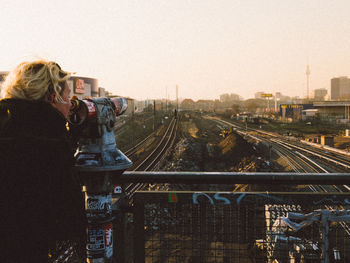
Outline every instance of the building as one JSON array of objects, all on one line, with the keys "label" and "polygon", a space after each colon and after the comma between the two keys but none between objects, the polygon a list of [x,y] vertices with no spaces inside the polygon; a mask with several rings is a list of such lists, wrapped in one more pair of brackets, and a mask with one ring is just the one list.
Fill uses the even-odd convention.
[{"label": "building", "polygon": [[195,104],[195,109],[201,111],[214,111],[214,101],[210,100],[198,100]]},{"label": "building", "polygon": [[3,82],[9,72],[5,71],[0,71],[0,83]]},{"label": "building", "polygon": [[[71,90],[70,96],[76,96],[80,99],[83,99],[87,97],[99,97],[100,95],[98,83],[98,80],[94,78],[90,78],[77,76],[71,76],[67,81],[69,86]],[[101,89],[105,95],[105,91]]]},{"label": "building", "polygon": [[143,100],[142,101],[136,100],[134,101],[135,109],[135,113],[139,113],[144,111],[144,110],[147,106],[147,104],[148,106],[147,101]]},{"label": "building", "polygon": [[181,102],[180,106],[182,111],[183,110],[194,110],[195,108],[195,102],[191,99],[185,99]]},{"label": "building", "polygon": [[331,100],[350,100],[350,78],[349,80],[347,76],[341,76],[343,77],[333,78],[331,80]]},{"label": "building", "polygon": [[227,94],[221,94],[220,97],[220,101],[223,102],[228,102],[230,99],[230,95],[226,93]]},{"label": "building", "polygon": [[237,101],[241,100],[241,97],[237,94],[231,93],[230,96],[230,100],[233,101]]},{"label": "building", "polygon": [[104,88],[100,87],[99,88],[99,97],[106,97],[108,93],[109,92],[106,92]]},{"label": "building", "polygon": [[318,112],[318,109],[305,109],[307,110],[302,110],[302,121],[304,121],[313,120],[316,116]]},{"label": "building", "polygon": [[349,123],[350,119],[350,102],[348,101],[325,101],[321,102],[314,102],[313,105],[315,109],[318,109],[318,114],[321,120],[338,123]]},{"label": "building", "polygon": [[265,94],[265,92],[257,92],[254,94],[254,98],[257,99],[261,99],[263,94]]},{"label": "building", "polygon": [[303,112],[303,110],[313,109],[313,105],[311,104],[281,104],[280,107],[280,115],[284,121],[286,119],[291,119],[294,121],[298,121],[302,120]]},{"label": "building", "polygon": [[325,100],[325,96],[326,98],[328,91],[327,93],[327,89],[323,88],[319,89],[317,89],[313,90],[313,96],[314,100],[322,101]]},{"label": "building", "polygon": [[227,94],[221,94],[220,97],[220,101],[225,103],[226,102],[238,101],[240,100],[240,96],[238,94],[234,94],[234,93],[229,94],[225,93]]}]

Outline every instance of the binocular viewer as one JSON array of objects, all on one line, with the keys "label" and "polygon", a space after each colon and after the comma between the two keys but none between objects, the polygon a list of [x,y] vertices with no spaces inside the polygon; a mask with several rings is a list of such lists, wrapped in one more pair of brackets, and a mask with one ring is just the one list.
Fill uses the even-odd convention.
[{"label": "binocular viewer", "polygon": [[108,114],[112,114],[113,110],[115,113],[115,117],[122,115],[126,110],[128,106],[127,99],[120,97],[115,98],[99,98],[85,99],[81,100],[77,98],[71,99],[71,108],[70,112],[71,112],[69,119],[70,124],[75,125],[80,125],[86,122],[86,121],[95,119],[99,117],[100,111],[99,105],[103,105],[103,107],[109,107],[108,111],[112,111]]},{"label": "binocular viewer", "polygon": [[72,106],[69,118],[69,127],[73,135],[78,138],[77,149],[75,153],[75,167],[78,172],[83,185],[83,190],[85,193],[85,208],[88,221],[87,234],[87,262],[92,263],[113,262],[113,223],[114,217],[112,213],[112,177],[119,176],[128,168],[133,164],[116,146],[116,141],[114,131],[114,126],[118,116],[122,115],[127,109],[127,100],[124,98],[117,98],[94,98],[81,100],[74,97],[71,101]]},{"label": "binocular viewer", "polygon": [[90,172],[123,171],[131,166],[132,162],[120,151],[116,148],[116,142],[114,132],[114,126],[118,117],[126,111],[128,104],[126,99],[121,97],[113,98],[103,98],[93,98],[80,100],[74,97],[71,101],[72,106],[69,118],[69,125],[72,132],[77,134],[78,140],[78,147],[75,156],[75,166],[79,171]]}]

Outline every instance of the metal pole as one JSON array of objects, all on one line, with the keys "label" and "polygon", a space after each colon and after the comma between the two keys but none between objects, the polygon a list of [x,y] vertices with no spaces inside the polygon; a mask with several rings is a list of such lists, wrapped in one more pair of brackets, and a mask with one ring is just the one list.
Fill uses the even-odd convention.
[{"label": "metal pole", "polygon": [[270,108],[269,101],[270,101],[269,97],[267,97],[268,105],[267,112],[269,113],[270,112]]},{"label": "metal pole", "polygon": [[98,175],[95,173],[85,173],[84,175],[86,183],[83,189],[85,193],[85,208],[88,221],[87,236],[87,263],[111,263],[113,254],[113,227],[112,222],[114,218],[112,216],[112,195],[111,191],[110,176],[106,173]]},{"label": "metal pole", "polygon": [[132,134],[131,138],[132,142],[132,145],[134,148],[135,144],[135,129],[134,114],[134,110],[132,110],[131,120]]},{"label": "metal pole", "polygon": [[176,105],[177,103],[176,107],[178,113],[178,87],[176,84]]},{"label": "metal pole", "polygon": [[155,131],[155,126],[156,112],[156,102],[154,99],[154,103],[153,107],[154,105],[153,112],[153,131]]},{"label": "metal pole", "polygon": [[322,260],[321,262],[325,263],[329,263],[330,262],[329,255],[329,243],[328,239],[329,225],[328,219],[329,211],[325,210],[322,210],[321,213],[322,231]]}]

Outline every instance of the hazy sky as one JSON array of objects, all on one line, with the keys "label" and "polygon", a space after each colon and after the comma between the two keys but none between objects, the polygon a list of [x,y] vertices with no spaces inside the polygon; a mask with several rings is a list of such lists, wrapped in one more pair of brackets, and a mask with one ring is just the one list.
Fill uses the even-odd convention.
[{"label": "hazy sky", "polygon": [[171,99],[175,99],[175,85],[179,85],[179,97],[198,99],[213,99],[224,93],[238,93],[245,99],[253,97],[256,91],[274,92],[279,91],[287,95],[305,97],[306,93],[306,82],[305,71],[308,57],[310,62],[310,88],[329,88],[331,77],[345,75],[350,76],[350,0],[200,0],[196,1],[174,0],[146,0],[140,1],[126,0],[36,1],[0,0],[0,71],[10,70],[21,61],[39,57],[58,61],[65,70],[76,72],[80,76],[98,78],[100,86],[115,94],[137,98],[165,98],[167,89]]}]

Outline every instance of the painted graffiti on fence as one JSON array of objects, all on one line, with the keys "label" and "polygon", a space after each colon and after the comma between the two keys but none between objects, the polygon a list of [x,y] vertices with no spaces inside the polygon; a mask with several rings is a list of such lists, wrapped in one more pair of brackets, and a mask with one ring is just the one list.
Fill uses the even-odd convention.
[{"label": "painted graffiti on fence", "polygon": [[[206,197],[211,205],[217,204],[224,205],[229,205],[231,204],[231,200],[232,198],[235,203],[239,204],[241,203],[243,199],[247,197],[246,193],[225,192],[219,192],[215,193],[212,197],[210,194],[202,192],[194,192],[192,196],[193,204],[199,204],[198,199],[198,198],[202,196]],[[258,194],[250,195],[248,196],[252,196],[256,197],[257,196],[265,198],[274,200],[279,202],[283,201],[283,199],[267,194],[256,193]]]},{"label": "painted graffiti on fence", "polygon": [[211,205],[214,205],[214,202],[210,195],[202,192],[195,192],[195,194],[194,192],[192,196],[193,202],[193,204],[198,204],[198,197],[203,196],[207,197]]},{"label": "painted graffiti on fence", "polygon": [[[272,195],[268,193],[264,194],[265,193],[250,193],[228,192],[218,192],[214,194],[210,193],[200,192],[196,192],[192,194],[192,198],[193,204],[199,204],[199,199],[203,200],[207,200],[211,205],[217,204],[222,205],[229,205],[232,203],[241,204],[244,199],[255,202],[257,197],[263,198],[263,199],[271,201],[272,200],[279,203],[289,203],[290,199],[283,198]],[[332,196],[326,197],[318,200],[314,200],[313,203],[314,205],[331,203],[336,204],[350,204],[349,198],[344,198],[344,196],[338,196],[334,195]]]}]

